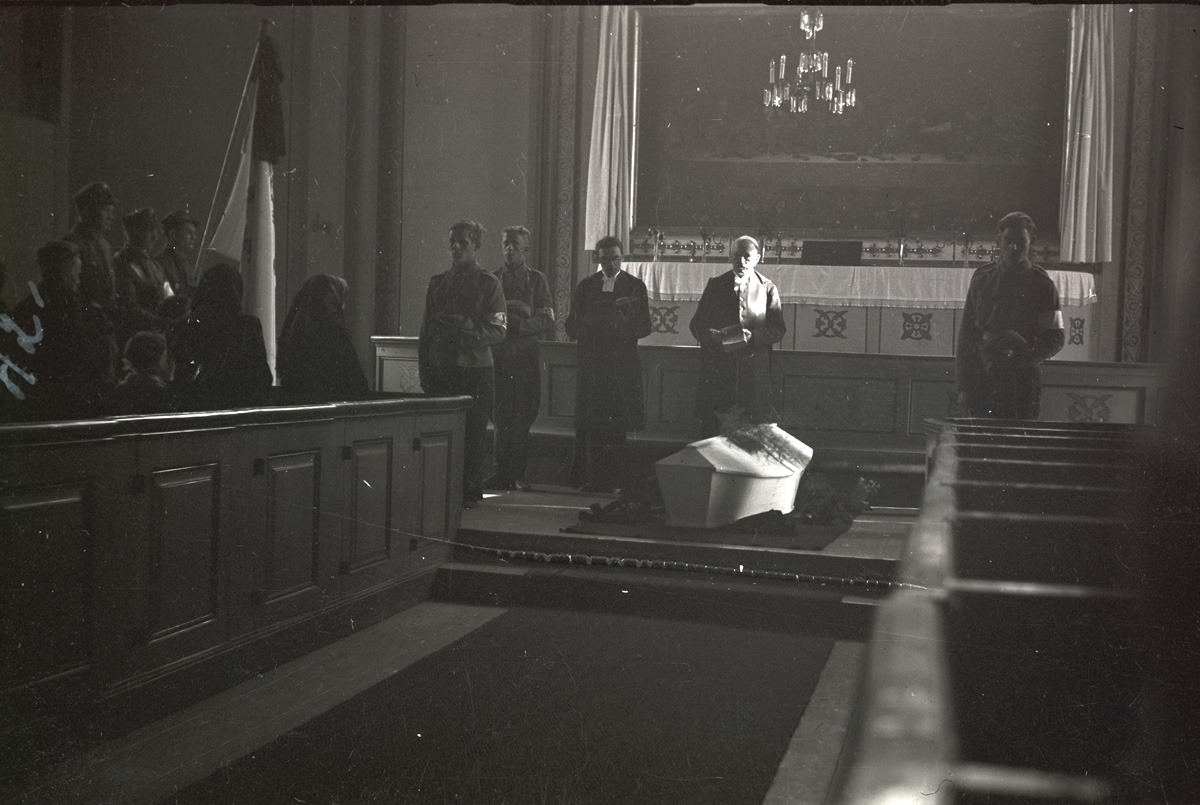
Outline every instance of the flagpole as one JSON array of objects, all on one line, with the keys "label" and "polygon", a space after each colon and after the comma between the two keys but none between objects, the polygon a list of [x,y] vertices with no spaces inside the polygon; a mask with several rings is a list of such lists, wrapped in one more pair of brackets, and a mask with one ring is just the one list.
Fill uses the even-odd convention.
[{"label": "flagpole", "polygon": [[269,26],[274,24],[272,20],[263,18],[248,72],[243,87],[233,125],[214,191],[214,195],[207,215],[194,266],[194,272],[198,277],[200,264],[206,247],[205,243],[210,225],[212,216],[219,194],[221,181],[224,175],[235,138],[242,111],[245,105],[249,86],[252,81],[261,45],[262,38],[266,36]]}]

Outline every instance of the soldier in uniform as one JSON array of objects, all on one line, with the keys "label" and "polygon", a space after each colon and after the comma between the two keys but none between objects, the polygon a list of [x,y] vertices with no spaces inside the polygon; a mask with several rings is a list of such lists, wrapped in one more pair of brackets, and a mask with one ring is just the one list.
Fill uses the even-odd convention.
[{"label": "soldier in uniform", "polygon": [[554,329],[554,310],[546,275],[526,265],[531,232],[524,227],[516,226],[503,229],[504,266],[495,273],[502,285],[507,311],[507,333],[504,341],[494,346],[496,396],[493,417],[496,428],[496,473],[484,482],[484,488],[507,490],[530,488],[525,479],[529,448],[529,431],[536,417],[540,401],[540,369],[538,338]]},{"label": "soldier in uniform", "polygon": [[971,278],[956,347],[958,404],[971,416],[1010,419],[1037,419],[1040,411],[1040,363],[1055,355],[1065,343],[1058,290],[1043,268],[1029,262],[1029,251],[1037,231],[1031,217],[1016,211],[1003,217],[998,224],[1000,258],[976,270]]},{"label": "soldier in uniform", "polygon": [[198,221],[185,210],[178,210],[163,218],[162,225],[167,244],[156,257],[174,294],[186,297],[190,295],[196,284],[194,251],[197,239]]},{"label": "soldier in uniform", "polygon": [[623,246],[616,236],[606,236],[596,243],[596,257],[601,270],[579,282],[574,292],[568,317],[564,324],[568,336],[579,343],[575,418],[576,446],[571,479],[588,492],[610,493],[616,491],[627,470],[625,450],[627,431],[641,428],[645,420],[641,369],[636,342],[652,332],[647,289],[642,281],[622,270]]},{"label": "soldier in uniform", "polygon": [[150,251],[160,226],[152,208],[140,208],[122,218],[127,237],[127,245],[114,256],[114,325],[117,331],[118,343],[122,348],[127,340],[139,331],[167,331],[167,322],[159,313],[160,304],[173,293],[162,269],[151,255]]},{"label": "soldier in uniform", "polygon": [[106,310],[112,307],[114,300],[114,278],[113,249],[108,237],[115,224],[117,199],[107,184],[100,182],[93,182],[80,189],[73,198],[78,218],[70,233],[63,238],[77,246],[82,264],[81,293],[85,301],[93,302]]},{"label": "soldier in uniform", "polygon": [[418,346],[418,363],[422,389],[429,394],[452,395],[471,395],[473,402],[467,414],[464,448],[463,506],[471,509],[482,496],[481,476],[484,439],[493,404],[494,388],[492,346],[503,341],[506,333],[506,305],[500,280],[478,266],[475,254],[481,243],[483,228],[473,221],[459,221],[450,228],[451,269],[432,277],[429,284]]},{"label": "soldier in uniform", "polygon": [[771,346],[781,341],[786,332],[779,293],[771,281],[755,270],[760,254],[759,244],[753,237],[744,236],[735,240],[732,270],[709,280],[690,324],[690,330],[701,346],[701,376],[697,396],[695,414],[700,417],[702,436],[706,438],[720,433],[720,417],[737,407],[748,422],[754,421],[765,412],[757,399],[756,376],[769,377],[769,358]]}]

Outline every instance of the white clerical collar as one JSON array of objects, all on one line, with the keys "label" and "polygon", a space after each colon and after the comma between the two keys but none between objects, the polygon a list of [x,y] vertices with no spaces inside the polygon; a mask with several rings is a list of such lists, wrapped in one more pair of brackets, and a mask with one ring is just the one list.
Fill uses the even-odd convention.
[{"label": "white clerical collar", "polygon": [[602,268],[599,272],[601,275],[603,283],[602,292],[614,292],[615,284],[617,278],[623,271],[623,269],[618,269],[611,278],[604,274]]}]

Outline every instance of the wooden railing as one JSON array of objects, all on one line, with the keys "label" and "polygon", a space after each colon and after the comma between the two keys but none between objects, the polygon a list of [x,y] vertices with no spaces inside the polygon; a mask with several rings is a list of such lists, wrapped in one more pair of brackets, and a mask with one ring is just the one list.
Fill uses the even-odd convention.
[{"label": "wooden railing", "polygon": [[1146,602],[1146,568],[1153,541],[1142,528],[1144,469],[1152,453],[1152,430],[1134,426],[1007,423],[957,420],[930,429],[931,473],[900,572],[901,590],[881,605],[871,639],[847,762],[838,785],[837,801],[858,803],[1002,801],[1091,802],[1143,802],[1156,764],[1180,761],[1160,756],[1154,721],[1161,694],[1148,685],[1144,665],[1161,630],[1150,622]]},{"label": "wooden railing", "polygon": [[[233,655],[244,672],[338,637],[337,615],[357,607],[360,623],[397,609],[404,585],[431,578],[436,564],[448,555],[446,545],[428,538],[451,539],[459,524],[464,411],[469,398],[389,398],[364,401],[7,426],[0,428],[0,517],[5,602],[0,633],[0,702],[8,723],[26,723],[36,732],[57,719],[67,732],[108,706],[146,710],[156,688],[204,688],[200,677],[229,677]],[[153,685],[193,669],[189,682]],[[255,646],[269,646],[264,657],[250,657]]]}]

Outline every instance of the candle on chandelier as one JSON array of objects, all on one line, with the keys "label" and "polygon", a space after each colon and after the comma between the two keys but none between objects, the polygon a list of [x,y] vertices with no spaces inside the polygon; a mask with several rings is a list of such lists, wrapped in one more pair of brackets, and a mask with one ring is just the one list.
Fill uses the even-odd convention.
[{"label": "candle on chandelier", "polygon": [[776,81],[776,63],[773,58],[770,63],[769,83],[774,84]]},{"label": "candle on chandelier", "polygon": [[822,76],[826,78],[828,77],[828,53],[821,53],[821,64]]},{"label": "candle on chandelier", "polygon": [[854,64],[853,59],[848,59],[846,67],[846,81],[847,85],[852,84],[852,71]]},{"label": "candle on chandelier", "polygon": [[842,68],[838,66],[835,72],[835,88],[840,92],[842,88]]},{"label": "candle on chandelier", "polygon": [[764,88],[763,93],[764,91],[764,101],[763,99],[764,106],[770,106],[771,94],[769,89]]},{"label": "candle on chandelier", "polygon": [[785,79],[786,69],[786,54],[781,54],[779,65],[779,78],[781,81]]}]

